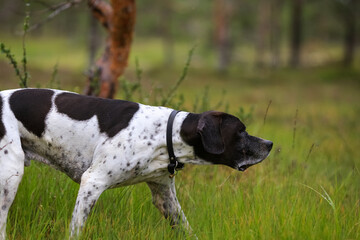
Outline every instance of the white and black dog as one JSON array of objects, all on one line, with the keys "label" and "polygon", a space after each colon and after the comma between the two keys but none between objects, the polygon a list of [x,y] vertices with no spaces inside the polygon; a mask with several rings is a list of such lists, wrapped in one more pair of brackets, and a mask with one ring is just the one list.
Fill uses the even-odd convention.
[{"label": "white and black dog", "polygon": [[166,218],[170,219],[172,225],[180,224],[190,231],[191,229],[177,199],[172,174],[185,164],[222,164],[241,171],[265,159],[272,148],[272,142],[248,135],[244,125],[237,117],[221,112],[211,111],[200,114],[174,111],[168,108],[148,106],[128,101],[104,99],[86,96],[64,91],[45,89],[17,89],[0,92],[0,239],[5,239],[7,214],[15,196],[24,171],[24,166],[28,166],[31,160],[36,160],[49,165],[63,172],[80,185],[70,227],[72,236],[79,234],[90,211],[103,191],[112,188],[146,182],[151,191],[154,204]]}]

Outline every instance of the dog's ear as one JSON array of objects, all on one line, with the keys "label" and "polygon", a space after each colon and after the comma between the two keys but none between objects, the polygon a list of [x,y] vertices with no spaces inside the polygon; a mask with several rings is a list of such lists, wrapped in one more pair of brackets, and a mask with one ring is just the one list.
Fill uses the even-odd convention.
[{"label": "dog's ear", "polygon": [[200,134],[203,146],[206,151],[212,154],[220,154],[224,152],[225,148],[225,146],[223,138],[221,132],[221,127],[223,116],[224,114],[220,112],[215,112],[211,111],[211,112],[204,112],[199,120],[197,128],[197,132]]}]

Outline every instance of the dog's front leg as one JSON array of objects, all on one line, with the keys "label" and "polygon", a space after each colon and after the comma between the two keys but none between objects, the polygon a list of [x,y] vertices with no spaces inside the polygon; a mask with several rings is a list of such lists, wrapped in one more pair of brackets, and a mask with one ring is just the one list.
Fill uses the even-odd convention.
[{"label": "dog's front leg", "polygon": [[153,203],[160,211],[164,216],[166,218],[170,220],[170,225],[174,228],[179,226],[185,228],[188,233],[192,235],[192,230],[183,212],[176,196],[176,192],[175,187],[174,178],[170,178],[167,176],[155,182],[147,182],[152,194],[152,199]]},{"label": "dog's front leg", "polygon": [[106,181],[106,177],[104,177],[100,174],[95,174],[90,168],[82,175],[81,182],[72,217],[70,228],[70,238],[78,237],[82,229],[91,210],[95,204],[102,192],[107,189]]},{"label": "dog's front leg", "polygon": [[22,150],[20,145],[20,141],[12,143],[14,141],[10,141],[10,143],[6,143],[6,141],[0,141],[0,160],[0,240],[6,240],[6,224],[8,213],[17,192],[18,187],[21,181],[24,171],[24,154]]}]

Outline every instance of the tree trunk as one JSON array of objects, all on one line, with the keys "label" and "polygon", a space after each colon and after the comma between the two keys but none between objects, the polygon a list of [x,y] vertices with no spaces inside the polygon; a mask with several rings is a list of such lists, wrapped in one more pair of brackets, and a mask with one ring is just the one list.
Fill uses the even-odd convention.
[{"label": "tree trunk", "polygon": [[344,66],[351,66],[353,62],[354,58],[355,49],[356,37],[356,0],[350,0],[347,6],[345,6],[344,19],[344,26],[345,30],[344,41],[344,53],[343,62]]},{"label": "tree trunk", "polygon": [[260,68],[264,67],[266,64],[266,58],[268,38],[270,30],[269,21],[270,23],[270,6],[271,2],[268,0],[261,0],[258,2],[257,21],[256,43],[256,66]]},{"label": "tree trunk", "polygon": [[293,5],[292,6],[292,18],[291,39],[291,50],[290,65],[293,67],[297,67],[300,63],[301,46],[302,34],[302,14],[303,0],[292,0]]},{"label": "tree trunk", "polygon": [[218,53],[218,70],[222,72],[226,70],[230,62],[231,45],[230,38],[230,26],[229,28],[230,21],[229,21],[231,13],[231,0],[215,0],[214,5],[214,9],[215,31],[215,42]]},{"label": "tree trunk", "polygon": [[270,61],[271,67],[278,68],[281,64],[281,48],[282,38],[281,17],[283,2],[282,0],[272,0],[271,3],[270,23],[271,27],[270,42],[271,59]]},{"label": "tree trunk", "polygon": [[118,87],[118,79],[123,73],[126,67],[132,41],[135,23],[136,9],[135,0],[111,0],[110,4],[101,0],[88,0],[88,4],[93,14],[102,24],[108,33],[104,52],[101,58],[96,63],[95,70],[88,77],[88,81],[85,93],[88,95],[96,95],[105,98],[112,98],[114,97]]},{"label": "tree trunk", "polygon": [[159,31],[162,37],[163,42],[164,60],[164,66],[169,67],[173,66],[175,57],[174,41],[172,29],[174,12],[173,7],[173,1],[166,0],[160,4],[160,17],[161,21],[159,27],[160,25],[160,31]]}]

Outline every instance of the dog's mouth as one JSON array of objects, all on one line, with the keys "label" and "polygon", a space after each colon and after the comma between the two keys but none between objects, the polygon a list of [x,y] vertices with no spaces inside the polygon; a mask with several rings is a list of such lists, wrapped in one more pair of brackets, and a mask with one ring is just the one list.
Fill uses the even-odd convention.
[{"label": "dog's mouth", "polygon": [[244,165],[238,166],[238,170],[240,171],[244,171],[248,168],[254,164],[246,164]]},{"label": "dog's mouth", "polygon": [[244,171],[248,168],[263,161],[267,156],[265,157],[260,159],[256,161],[249,160],[238,164],[235,168],[236,169],[243,172]]}]

